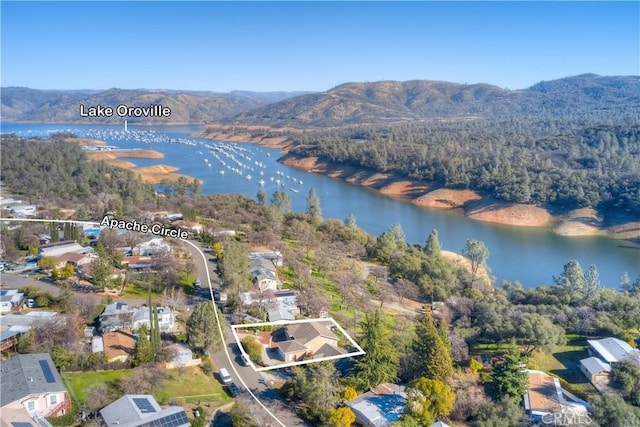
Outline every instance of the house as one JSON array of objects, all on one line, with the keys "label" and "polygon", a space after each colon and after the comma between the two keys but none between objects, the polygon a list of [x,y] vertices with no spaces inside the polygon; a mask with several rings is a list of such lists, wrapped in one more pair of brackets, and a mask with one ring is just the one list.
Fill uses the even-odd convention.
[{"label": "house", "polygon": [[344,403],[352,409],[356,417],[356,423],[368,427],[387,427],[400,420],[407,404],[407,397],[404,386],[388,383],[383,383],[373,388],[369,391],[352,400]]},{"label": "house", "polygon": [[152,257],[148,256],[124,256],[121,262],[121,265],[126,266],[131,270],[143,270],[151,268],[155,266],[155,262],[154,262]]},{"label": "house", "polygon": [[71,264],[77,269],[82,266],[91,264],[95,258],[89,255],[81,253],[69,252],[61,255],[57,257],[59,262],[59,268],[63,267],[67,264]]},{"label": "house", "polygon": [[[4,361],[0,364],[1,378],[0,408],[2,413],[2,425],[14,425],[21,422],[30,423],[32,419],[36,421],[40,420],[44,417],[65,415],[71,408],[70,399],[58,372],[49,354],[44,352],[34,354],[21,354]],[[33,425],[39,425],[35,421]]]},{"label": "house", "polygon": [[275,266],[279,267],[283,266],[283,258],[282,254],[278,251],[264,250],[255,250],[250,252],[249,251],[249,256],[250,260],[256,259],[260,259],[260,258],[272,261]]},{"label": "house", "polygon": [[171,226],[184,229],[192,233],[201,233],[203,229],[204,228],[202,224],[196,222],[181,220],[176,220],[171,222]]},{"label": "house", "polygon": [[107,427],[137,427],[141,426],[160,427],[189,427],[190,423],[185,411],[181,406],[171,406],[165,409],[161,408],[153,396],[149,395],[125,395],[110,404],[101,410],[100,414],[104,421]]},{"label": "house", "polygon": [[167,252],[171,252],[172,250],[171,246],[160,237],[152,236],[147,236],[131,250],[132,255],[136,255],[147,256],[160,253]]},{"label": "house", "polygon": [[[150,315],[149,308],[145,306],[141,307],[129,307],[127,303],[115,302],[107,306],[99,318],[99,330],[102,332],[111,332],[121,329],[138,330],[143,324],[150,328]],[[175,329],[175,314],[167,307],[157,307],[158,319],[158,324],[162,332],[167,332]]]},{"label": "house", "polygon": [[296,361],[306,356],[316,357],[329,357],[327,356],[319,356],[326,354],[333,355],[344,354],[344,350],[337,346],[338,338],[330,328],[330,322],[309,322],[295,323],[287,325],[284,332],[286,340],[277,342],[276,346],[278,357],[282,360],[286,362]]},{"label": "house", "polygon": [[261,269],[272,271],[275,273],[277,269],[273,261],[263,258],[256,258],[250,260],[249,267],[249,271],[253,271]]},{"label": "house", "polygon": [[640,350],[634,349],[625,341],[612,337],[608,337],[597,340],[587,340],[589,355],[596,357],[609,364],[613,364],[626,359],[631,358],[640,359]]},{"label": "house", "polygon": [[36,206],[34,205],[14,205],[7,209],[17,218],[22,218],[35,215],[36,211]]},{"label": "house", "polygon": [[0,313],[4,313],[9,312],[20,309],[24,301],[24,294],[17,291],[17,289],[2,289],[0,292]]},{"label": "house", "polygon": [[103,343],[103,349],[109,363],[114,362],[124,362],[126,361],[135,354],[135,340],[132,332],[127,330],[117,330],[119,331],[105,333],[102,337]]},{"label": "house", "polygon": [[535,422],[540,422],[554,414],[564,414],[568,416],[579,417],[587,417],[588,413],[588,404],[570,393],[562,389],[558,378],[555,378],[541,371],[533,370],[524,370],[527,372],[529,381],[528,390],[524,397],[525,413]]},{"label": "house", "polygon": [[611,371],[611,365],[594,356],[580,360],[580,369],[593,385],[607,385],[609,381],[609,374]]},{"label": "house", "polygon": [[276,291],[281,284],[280,280],[277,277],[273,271],[265,269],[257,269],[259,270],[252,271],[251,274],[253,284],[258,287],[261,292],[270,291]]},{"label": "house", "polygon": [[92,347],[92,353],[96,353],[103,352],[105,351],[103,337],[99,336],[93,336],[91,341]]},{"label": "house", "polygon": [[81,252],[84,248],[75,241],[71,240],[62,241],[53,243],[43,244],[39,246],[39,257],[52,256],[57,257],[61,256],[66,253],[73,252]]}]

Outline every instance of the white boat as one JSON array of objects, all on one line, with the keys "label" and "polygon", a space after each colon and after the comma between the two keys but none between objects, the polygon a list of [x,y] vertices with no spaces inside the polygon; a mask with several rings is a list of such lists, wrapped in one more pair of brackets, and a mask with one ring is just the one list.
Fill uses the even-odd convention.
[{"label": "white boat", "polygon": [[224,169],[223,171],[222,169],[219,173],[222,175],[226,174],[225,173]]},{"label": "white boat", "polygon": [[289,188],[289,190],[295,193],[298,193],[299,191],[299,190],[291,188]]},{"label": "white boat", "polygon": [[265,181],[264,180],[259,180],[258,182],[260,186],[261,184],[261,186],[265,184]]}]

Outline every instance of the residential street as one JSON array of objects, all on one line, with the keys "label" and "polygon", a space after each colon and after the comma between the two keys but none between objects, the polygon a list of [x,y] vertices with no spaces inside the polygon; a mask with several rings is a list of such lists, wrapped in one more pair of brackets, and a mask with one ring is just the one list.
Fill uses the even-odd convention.
[{"label": "residential street", "polygon": [[[212,355],[213,362],[218,370],[223,367],[228,370],[233,380],[242,392],[251,391],[255,398],[261,402],[286,426],[305,426],[309,425],[296,414],[294,410],[286,406],[284,400],[277,391],[270,389],[260,381],[263,375],[244,365],[240,358],[240,352],[233,338],[230,328],[227,328],[227,349],[228,353],[222,350]],[[188,244],[182,245],[193,254],[193,258],[197,273],[197,277],[201,280],[202,286],[206,286],[207,278],[207,269],[212,277],[211,289],[218,289],[217,277],[214,273],[216,265],[210,259],[212,255],[207,248],[195,242],[191,242],[198,247],[207,259],[206,263],[194,247]],[[264,417],[255,417],[262,420],[265,426],[270,425],[274,426],[279,425],[265,410]]]}]

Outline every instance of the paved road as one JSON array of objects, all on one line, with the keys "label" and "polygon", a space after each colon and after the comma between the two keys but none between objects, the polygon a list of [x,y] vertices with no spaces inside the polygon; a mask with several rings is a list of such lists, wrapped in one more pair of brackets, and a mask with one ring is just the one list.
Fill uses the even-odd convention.
[{"label": "paved road", "polygon": [[[246,392],[243,383],[247,387],[259,402],[268,407],[269,411],[275,415],[281,424],[274,420],[271,416],[261,419],[263,425],[282,425],[289,427],[304,426],[310,425],[297,415],[293,409],[286,406],[285,402],[278,392],[261,383],[262,373],[255,372],[252,368],[245,366],[240,359],[240,352],[234,339],[229,326],[227,332],[226,352],[222,350],[212,355],[212,359],[218,368],[226,367],[233,380],[242,392]],[[211,285],[212,289],[218,289],[217,277],[214,272],[216,265],[211,260],[212,254],[209,249],[195,242],[190,242],[195,244],[207,259],[206,263],[196,249],[188,244],[183,244],[192,254],[197,273],[203,287],[206,287],[207,275],[205,271],[209,270],[209,276],[213,277]],[[229,363],[230,358],[233,366]]]}]

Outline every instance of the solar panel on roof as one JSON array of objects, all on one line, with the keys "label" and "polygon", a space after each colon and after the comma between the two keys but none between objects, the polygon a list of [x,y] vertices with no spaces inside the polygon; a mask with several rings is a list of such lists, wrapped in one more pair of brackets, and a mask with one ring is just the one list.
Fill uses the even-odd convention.
[{"label": "solar panel on roof", "polygon": [[151,405],[150,401],[146,398],[134,398],[132,399],[142,414],[143,413],[155,413],[156,409]]},{"label": "solar panel on roof", "polygon": [[11,423],[13,427],[33,427],[31,423],[25,422],[13,422]]},{"label": "solar panel on roof", "polygon": [[140,426],[141,427],[175,427],[184,425],[190,423],[184,411],[176,413],[151,421]]},{"label": "solar panel on roof", "polygon": [[48,383],[55,383],[56,381],[49,365],[46,360],[42,359],[38,361],[40,362],[39,363],[44,375],[47,382]]}]

